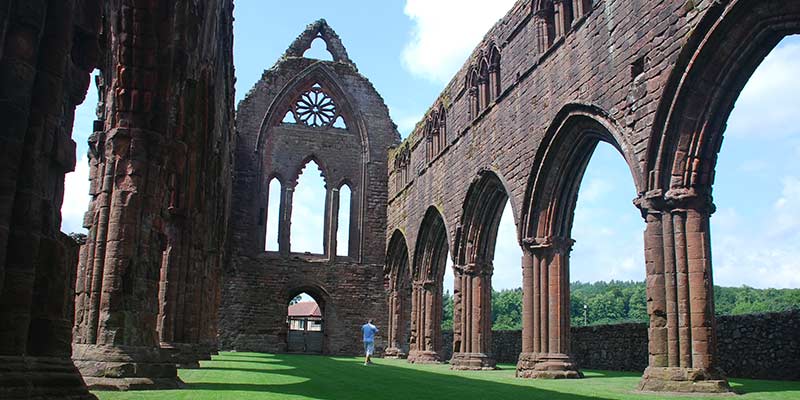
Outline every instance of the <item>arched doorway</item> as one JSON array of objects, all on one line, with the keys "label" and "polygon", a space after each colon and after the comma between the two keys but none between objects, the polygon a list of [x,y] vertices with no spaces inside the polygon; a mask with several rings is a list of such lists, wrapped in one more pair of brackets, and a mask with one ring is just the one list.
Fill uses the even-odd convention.
[{"label": "arched doorway", "polygon": [[290,353],[321,354],[326,353],[328,332],[325,321],[326,312],[326,303],[319,290],[312,288],[301,288],[292,291],[287,301],[286,324],[286,351]]}]

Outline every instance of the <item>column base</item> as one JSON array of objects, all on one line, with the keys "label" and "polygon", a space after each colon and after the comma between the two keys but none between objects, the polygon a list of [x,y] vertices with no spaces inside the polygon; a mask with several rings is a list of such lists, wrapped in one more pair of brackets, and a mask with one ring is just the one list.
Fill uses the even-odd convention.
[{"label": "column base", "polygon": [[168,343],[162,342],[160,345],[171,357],[177,368],[182,369],[197,369],[201,367],[199,361],[207,360],[211,360],[212,347],[204,344],[182,343]]},{"label": "column base", "polygon": [[407,359],[408,363],[421,364],[437,364],[442,363],[441,357],[437,352],[433,351],[424,350],[424,351],[417,350],[413,350],[409,352]]},{"label": "column base", "polygon": [[395,347],[389,347],[384,351],[383,358],[392,359],[404,359],[408,357],[409,356],[400,349]]},{"label": "column base", "polygon": [[496,364],[496,360],[484,353],[467,353],[457,352],[452,355],[450,362],[451,366],[450,368],[454,370],[493,370],[497,369]]},{"label": "column base", "polygon": [[718,371],[712,371],[705,369],[672,367],[647,367],[639,384],[638,390],[650,392],[706,393],[724,393],[732,391],[727,381],[722,373]]},{"label": "column base", "polygon": [[583,374],[579,370],[577,365],[568,355],[559,353],[521,353],[517,365],[516,376],[520,378],[549,379],[574,379],[583,378]]},{"label": "column base", "polygon": [[183,384],[177,376],[177,369],[169,351],[155,347],[109,346],[73,344],[73,360],[90,390],[118,390],[169,389],[181,388]]},{"label": "column base", "polygon": [[70,359],[65,357],[0,356],[0,398],[9,400],[26,399],[54,400],[58,399],[71,400],[97,400],[97,398],[89,392],[78,370]]}]

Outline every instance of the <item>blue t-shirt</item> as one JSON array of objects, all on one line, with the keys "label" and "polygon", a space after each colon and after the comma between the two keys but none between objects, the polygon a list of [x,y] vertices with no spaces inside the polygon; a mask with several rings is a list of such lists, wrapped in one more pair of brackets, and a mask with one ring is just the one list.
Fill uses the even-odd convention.
[{"label": "blue t-shirt", "polygon": [[369,323],[362,325],[363,338],[363,342],[373,342],[374,340],[374,335],[378,330],[378,328],[373,325]]}]

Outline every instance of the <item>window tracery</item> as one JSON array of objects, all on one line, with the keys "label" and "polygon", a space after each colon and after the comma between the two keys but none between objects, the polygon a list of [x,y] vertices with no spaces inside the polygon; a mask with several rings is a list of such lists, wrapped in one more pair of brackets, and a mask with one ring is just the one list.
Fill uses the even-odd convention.
[{"label": "window tracery", "polygon": [[407,142],[396,152],[394,160],[395,189],[396,193],[403,189],[408,182],[410,176],[409,172],[411,161],[411,151]]},{"label": "window tracery", "polygon": [[312,128],[327,127],[333,127],[343,129],[347,129],[346,123],[343,116],[341,115],[337,105],[330,93],[317,82],[308,89],[302,92],[297,99],[293,102],[282,121],[283,123],[292,124],[301,124]]}]

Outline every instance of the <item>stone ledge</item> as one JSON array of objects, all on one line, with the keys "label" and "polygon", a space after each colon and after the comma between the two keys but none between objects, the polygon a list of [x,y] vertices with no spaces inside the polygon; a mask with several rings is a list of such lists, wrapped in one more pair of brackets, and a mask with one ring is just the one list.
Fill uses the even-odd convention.
[{"label": "stone ledge", "polygon": [[576,379],[583,378],[583,374],[578,369],[578,365],[567,355],[554,353],[521,353],[517,365],[516,376],[520,378],[547,379]]},{"label": "stone ledge", "polygon": [[78,370],[70,359],[52,357],[0,356],[0,398],[9,400],[26,399],[96,400],[96,397],[89,392]]},{"label": "stone ledge", "polygon": [[662,393],[666,392],[683,393],[731,393],[732,391],[727,381],[721,372],[703,369],[671,367],[648,367],[645,371],[638,387],[638,391],[649,392],[658,392]]},{"label": "stone ledge", "polygon": [[450,361],[452,371],[453,370],[496,370],[496,360],[485,353],[467,353],[455,352]]},{"label": "stone ledge", "polygon": [[407,360],[409,363],[416,364],[438,364],[443,363],[441,357],[437,352],[431,351],[423,351],[413,350],[409,352]]}]

